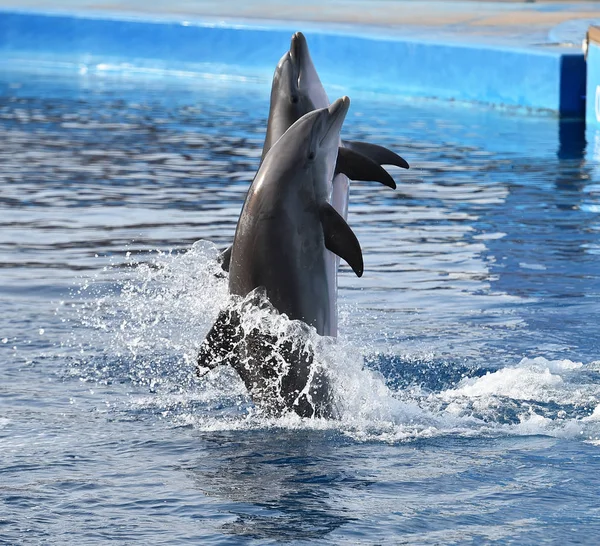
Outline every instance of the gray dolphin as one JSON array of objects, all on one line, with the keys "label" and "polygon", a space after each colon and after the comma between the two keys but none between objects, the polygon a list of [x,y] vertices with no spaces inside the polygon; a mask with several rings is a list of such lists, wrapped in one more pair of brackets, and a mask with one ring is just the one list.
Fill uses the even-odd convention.
[{"label": "gray dolphin", "polygon": [[[331,182],[334,173],[341,128],[349,107],[349,98],[343,97],[327,108],[311,111],[296,122],[281,136],[266,155],[248,193],[238,223],[232,249],[229,276],[229,290],[232,295],[254,298],[255,291],[263,289],[270,306],[289,318],[313,327],[319,335],[329,335],[331,327],[331,299],[336,297],[327,270],[328,250],[347,261],[358,277],[363,273],[363,257],[358,240],[345,221],[329,203]],[[255,401],[266,402],[273,412],[284,407],[293,410],[303,416],[331,416],[326,377],[312,371],[312,353],[290,341],[283,349],[284,366],[277,368],[269,355],[274,343],[273,336],[256,331],[242,332],[239,327],[241,310],[236,309],[223,311],[200,348],[198,363],[202,368],[211,368],[221,363],[230,363],[234,365]],[[286,372],[279,378],[272,377],[277,369]]]},{"label": "gray dolphin", "polygon": [[277,66],[273,80],[267,130],[260,167],[248,193],[238,224],[234,244],[221,255],[222,268],[230,272],[229,283],[230,293],[244,298],[221,312],[201,347],[198,356],[199,374],[220,364],[231,364],[239,373],[255,403],[276,415],[289,408],[302,416],[334,416],[327,376],[314,364],[313,353],[307,332],[279,338],[271,332],[244,323],[244,315],[251,309],[269,309],[272,314],[285,313],[301,329],[311,324],[320,335],[337,336],[337,271],[340,255],[348,262],[358,276],[362,276],[363,262],[359,243],[346,223],[348,196],[348,177],[357,180],[375,180],[395,189],[395,182],[380,165],[390,164],[408,168],[408,163],[396,154],[380,146],[358,142],[341,141],[339,133],[349,105],[349,98],[341,99],[329,107],[329,101],[312,62],[304,36],[297,32],[292,38],[291,46]]},{"label": "gray dolphin", "polygon": [[[266,137],[263,148],[263,159],[270,148],[293,123],[303,115],[316,108],[324,108],[329,106],[329,99],[319,77],[311,57],[306,39],[300,31],[292,36],[289,51],[283,55],[276,68],[271,89],[270,106]],[[386,164],[409,168],[408,163],[401,157],[386,148],[374,144],[340,140],[334,175],[329,185],[329,201],[333,207],[343,218],[347,220],[350,180],[375,180],[395,190],[396,185],[393,179],[381,165]],[[327,273],[332,292],[337,293],[337,275],[340,259],[328,252],[327,261]],[[330,297],[330,319],[327,335],[337,337],[337,297]],[[223,264],[231,256],[226,250],[222,257]]]},{"label": "gray dolphin", "polygon": [[[266,135],[261,158],[261,163],[273,145],[294,122],[313,109],[329,107],[329,100],[312,61],[306,39],[301,32],[297,32],[292,36],[290,48],[281,58],[275,70],[271,89],[270,104]],[[336,210],[345,218],[347,217],[348,195],[348,179],[366,181],[377,181],[393,189],[397,187],[393,179],[381,165],[393,165],[408,169],[409,165],[404,159],[387,148],[373,144],[355,141],[340,141],[340,146],[332,179],[330,185],[330,201]],[[231,255],[231,246],[220,255],[219,260],[224,270],[228,272]]]}]

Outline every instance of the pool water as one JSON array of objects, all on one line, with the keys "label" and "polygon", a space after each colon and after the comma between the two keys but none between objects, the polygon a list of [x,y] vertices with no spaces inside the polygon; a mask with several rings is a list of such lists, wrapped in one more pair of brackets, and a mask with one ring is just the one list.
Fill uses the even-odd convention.
[{"label": "pool water", "polygon": [[[366,274],[358,280],[344,263],[340,277],[340,340],[322,342],[321,353],[336,380],[341,420],[268,419],[253,409],[242,384],[230,369],[217,369],[200,381],[194,377],[194,356],[219,309],[227,303],[227,284],[215,262],[218,250],[230,244],[243,198],[259,162],[268,106],[269,82],[259,79],[57,72],[7,69],[0,73],[0,256],[0,536],[6,544],[96,544],[107,540],[161,544],[399,543],[418,544],[595,543],[600,526],[598,507],[600,460],[600,139],[576,121],[462,105],[355,93],[342,136],[389,146],[412,164],[410,171],[392,170],[399,186],[395,192],[374,183],[352,184],[349,220],[363,247]],[[329,88],[332,99],[345,90]]]}]

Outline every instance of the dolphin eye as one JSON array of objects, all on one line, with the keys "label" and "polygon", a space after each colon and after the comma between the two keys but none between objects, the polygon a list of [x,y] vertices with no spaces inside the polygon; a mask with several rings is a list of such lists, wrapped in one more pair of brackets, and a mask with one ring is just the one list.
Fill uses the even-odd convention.
[{"label": "dolphin eye", "polygon": [[299,101],[299,97],[296,95],[292,95],[290,100],[293,104],[297,104]]}]

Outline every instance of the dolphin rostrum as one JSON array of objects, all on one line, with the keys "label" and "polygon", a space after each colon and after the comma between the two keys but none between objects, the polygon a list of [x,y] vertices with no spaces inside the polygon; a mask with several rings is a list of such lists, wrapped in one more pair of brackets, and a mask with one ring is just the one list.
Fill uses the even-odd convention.
[{"label": "dolphin rostrum", "polygon": [[[275,310],[291,319],[315,328],[319,335],[329,335],[331,327],[330,299],[332,294],[327,273],[327,252],[331,251],[346,261],[359,277],[363,272],[363,258],[358,240],[344,219],[329,203],[331,183],[334,174],[341,128],[349,107],[349,98],[343,97],[328,107],[309,112],[292,125],[273,145],[265,157],[246,198],[238,223],[232,249],[229,274],[230,294],[256,301],[261,290]],[[288,408],[303,416],[330,415],[325,375],[312,373],[313,354],[290,343],[283,350],[283,377],[270,381],[274,372],[272,365],[265,366],[265,350],[273,345],[272,335],[261,335],[258,329],[245,336],[239,334],[240,310],[225,310],[219,317],[201,347],[198,362],[202,368],[211,368],[226,361],[233,364],[255,401],[276,399],[275,409]]]}]

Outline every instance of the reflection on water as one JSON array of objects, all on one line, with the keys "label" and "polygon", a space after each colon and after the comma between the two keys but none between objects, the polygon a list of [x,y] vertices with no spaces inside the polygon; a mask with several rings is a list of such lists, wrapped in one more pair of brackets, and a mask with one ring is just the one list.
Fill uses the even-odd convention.
[{"label": "reflection on water", "polygon": [[240,432],[231,433],[221,432],[205,435],[203,439],[208,453],[186,469],[199,489],[208,495],[231,501],[236,520],[225,525],[223,530],[229,534],[263,540],[308,540],[321,538],[354,519],[349,511],[335,502],[334,493],[351,486],[357,492],[369,485],[370,481],[358,479],[345,471],[336,463],[329,434],[316,431],[279,430],[274,433],[270,431],[259,431],[251,434]]}]

